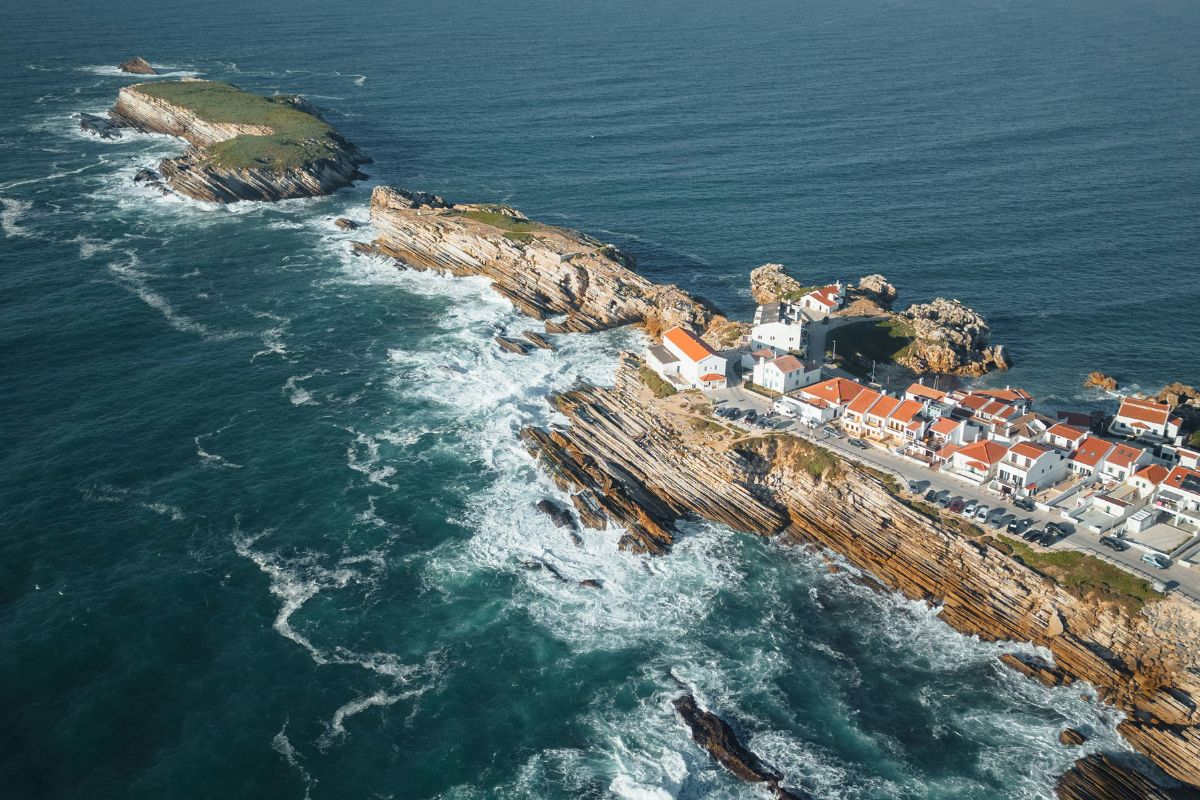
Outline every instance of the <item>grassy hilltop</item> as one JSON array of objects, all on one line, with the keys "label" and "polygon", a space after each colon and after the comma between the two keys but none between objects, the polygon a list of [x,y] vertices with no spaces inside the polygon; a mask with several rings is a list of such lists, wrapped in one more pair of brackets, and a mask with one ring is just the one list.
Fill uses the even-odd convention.
[{"label": "grassy hilltop", "polygon": [[247,92],[229,84],[215,81],[164,81],[138,85],[135,91],[188,109],[202,119],[215,123],[253,124],[271,127],[271,135],[240,135],[205,148],[215,166],[230,169],[267,169],[280,172],[301,167],[322,158],[334,156],[345,148],[335,130],[319,118],[296,107],[289,96],[268,97]]}]

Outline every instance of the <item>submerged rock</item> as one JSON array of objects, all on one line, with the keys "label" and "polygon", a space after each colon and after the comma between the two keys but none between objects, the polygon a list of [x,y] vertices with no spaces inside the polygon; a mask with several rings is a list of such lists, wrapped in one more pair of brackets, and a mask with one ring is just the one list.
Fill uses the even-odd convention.
[{"label": "submerged rock", "polygon": [[536,503],[536,508],[548,516],[555,525],[560,528],[569,527],[573,529],[577,529],[577,524],[568,508],[556,502],[549,499],[542,499]]},{"label": "submerged rock", "polygon": [[147,61],[141,57],[135,57],[119,64],[118,67],[121,71],[132,74],[153,75],[159,74],[155,68]]},{"label": "submerged rock", "polygon": [[549,350],[554,350],[555,346],[544,336],[532,331],[523,331],[522,335],[538,348]]},{"label": "submerged rock", "polygon": [[528,355],[530,346],[523,342],[497,334],[494,339],[501,348],[509,352],[521,355]]},{"label": "submerged rock", "polygon": [[715,714],[701,708],[692,694],[685,694],[673,701],[673,706],[690,730],[693,740],[719,763],[741,780],[752,783],[764,783],[773,796],[782,800],[807,800],[812,797],[803,791],[785,789],[780,784],[782,777],[762,761],[742,744],[729,724]]},{"label": "submerged rock", "polygon": [[334,225],[342,230],[354,230],[362,226],[357,222],[344,217],[341,217],[334,220]]},{"label": "submerged rock", "polygon": [[115,139],[121,136],[121,125],[108,118],[81,112],[79,128],[85,132],[106,139]]}]

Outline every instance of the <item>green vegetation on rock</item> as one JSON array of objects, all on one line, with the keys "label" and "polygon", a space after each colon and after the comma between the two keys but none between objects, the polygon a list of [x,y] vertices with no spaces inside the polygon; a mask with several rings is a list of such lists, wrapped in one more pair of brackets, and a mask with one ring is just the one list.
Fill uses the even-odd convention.
[{"label": "green vegetation on rock", "polygon": [[1117,605],[1131,613],[1137,613],[1145,604],[1161,599],[1162,595],[1153,589],[1151,583],[1093,556],[1071,550],[1037,551],[1022,541],[1003,536],[996,537],[1007,546],[1014,557],[1036,571],[1052,579],[1070,593],[1082,599],[1092,599]]},{"label": "green vegetation on rock", "polygon": [[482,209],[458,209],[453,213],[502,230],[505,237],[517,241],[526,241],[531,238],[533,234],[544,229],[541,224],[496,210]]},{"label": "green vegetation on rock", "polygon": [[830,331],[827,340],[827,348],[835,352],[840,366],[853,373],[864,376],[870,373],[872,361],[883,363],[896,362],[908,355],[910,349],[915,340],[915,331],[911,323],[899,317],[890,317],[882,319],[872,319],[847,324]]},{"label": "green vegetation on rock", "polygon": [[639,376],[644,384],[645,383],[658,398],[664,398],[678,393],[675,387],[663,379],[649,367],[644,365],[639,368]]},{"label": "green vegetation on rock", "polygon": [[292,96],[267,97],[248,92],[226,83],[211,81],[165,81],[137,85],[136,92],[159,99],[187,109],[203,120],[214,123],[266,126],[273,132],[268,135],[244,134],[213,144],[206,149],[215,167],[230,169],[264,169],[280,172],[305,166],[319,159],[335,157],[347,149],[346,144],[329,124],[294,105]]}]

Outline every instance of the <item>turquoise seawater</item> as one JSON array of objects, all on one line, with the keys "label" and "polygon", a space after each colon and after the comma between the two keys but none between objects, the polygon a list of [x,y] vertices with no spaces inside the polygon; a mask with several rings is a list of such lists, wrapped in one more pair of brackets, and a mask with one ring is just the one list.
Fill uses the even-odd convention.
[{"label": "turquoise seawater", "polygon": [[[589,532],[579,547],[532,507],[557,492],[519,445],[520,426],[552,422],[547,392],[610,377],[618,350],[640,344],[636,331],[561,338],[562,349],[519,358],[497,352],[494,333],[534,326],[477,281],[407,273],[350,255],[333,217],[364,218],[371,183],[384,181],[464,200],[501,201],[626,246],[652,279],[677,282],[739,315],[751,310],[745,275],[767,260],[820,280],[883,271],[911,302],[948,292],[983,310],[1020,362],[1008,376],[1054,407],[1107,401],[1077,388],[1086,370],[1103,367],[1133,386],[1197,379],[1200,215],[1200,11],[1190,2],[977,1],[482,3],[3,2],[0,121],[0,796],[16,798],[756,798],[693,745],[669,705],[684,680],[792,784],[823,798],[1049,798],[1054,778],[1078,755],[1055,738],[1068,724],[1094,733],[1087,749],[1120,749],[1115,716],[1080,689],[1044,689],[1000,667],[996,655],[1025,645],[989,645],[952,633],[931,610],[828,573],[818,555],[701,524],[685,526],[674,553],[655,559],[616,552],[617,532]],[[145,194],[130,176],[180,147],[162,136],[103,142],[77,132],[75,113],[102,111],[130,79],[108,66],[137,53],[177,74],[230,80],[252,90],[303,92],[374,159],[371,182],[321,200],[214,208]],[[540,558],[571,578],[601,578],[603,590],[586,590],[524,565]]]}]

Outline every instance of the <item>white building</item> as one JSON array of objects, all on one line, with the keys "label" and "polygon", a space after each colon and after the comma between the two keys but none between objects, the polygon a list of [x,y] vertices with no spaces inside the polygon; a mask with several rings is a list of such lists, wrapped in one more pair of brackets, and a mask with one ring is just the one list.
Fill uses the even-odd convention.
[{"label": "white building", "polygon": [[815,404],[823,404],[832,409],[833,417],[839,417],[858,394],[866,390],[864,386],[846,378],[836,377],[819,383],[803,387],[799,393],[800,398]]},{"label": "white building", "polygon": [[806,364],[795,356],[789,354],[772,359],[760,358],[753,368],[753,383],[781,394],[785,394],[817,381],[820,376],[820,367],[816,365]]},{"label": "white building", "polygon": [[1063,480],[1068,475],[1068,462],[1061,452],[1048,446],[1032,442],[1024,441],[1013,445],[1004,456],[997,469],[997,480],[1019,491],[1034,494]]},{"label": "white building", "polygon": [[816,426],[833,420],[837,413],[837,409],[825,401],[811,399],[801,396],[784,396],[774,401],[777,407],[786,408],[787,412],[809,425]]},{"label": "white building", "polygon": [[1200,471],[1176,465],[1170,472],[1160,485],[1154,503],[1155,507],[1172,515],[1176,524],[1182,523],[1194,527],[1200,527]]},{"label": "white building", "polygon": [[786,303],[769,303],[758,307],[750,335],[750,345],[752,350],[769,348],[777,355],[804,352],[804,333],[803,322],[798,308]]},{"label": "white building", "polygon": [[1122,400],[1120,407],[1109,428],[1113,434],[1135,438],[1148,438],[1161,441],[1172,442],[1179,436],[1182,419],[1172,415],[1170,406],[1147,399],[1130,397]]},{"label": "white building", "polygon": [[1116,443],[1106,456],[1100,470],[1102,475],[1118,482],[1124,482],[1134,475],[1139,468],[1150,463],[1153,459],[1150,453],[1143,449],[1124,443]]},{"label": "white building", "polygon": [[694,334],[676,326],[663,334],[662,350],[674,357],[675,361],[664,364],[661,359],[663,353],[655,353],[652,347],[647,354],[647,364],[665,379],[677,384],[681,382],[692,388],[705,389],[724,388],[727,384],[727,361]]},{"label": "white building", "polygon": [[804,295],[800,302],[801,307],[808,311],[828,315],[833,313],[841,307],[844,300],[843,293],[843,287],[840,281],[838,283],[819,288]]}]

